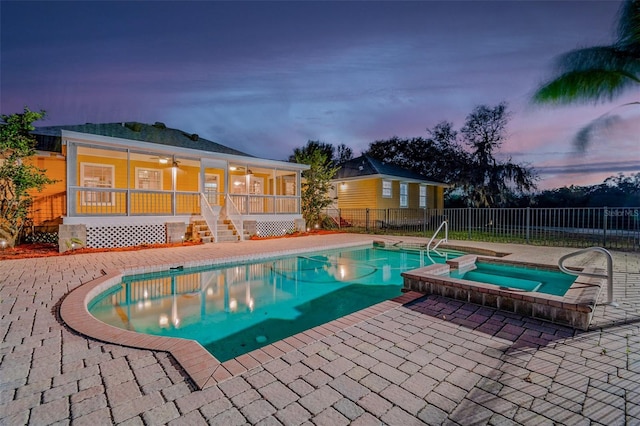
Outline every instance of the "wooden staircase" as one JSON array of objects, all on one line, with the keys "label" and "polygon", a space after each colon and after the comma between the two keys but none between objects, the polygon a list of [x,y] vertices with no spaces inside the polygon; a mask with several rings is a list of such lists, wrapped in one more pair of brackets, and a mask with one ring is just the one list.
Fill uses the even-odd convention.
[{"label": "wooden staircase", "polygon": [[193,241],[200,241],[204,243],[210,243],[214,242],[214,238],[205,220],[200,218],[192,218],[188,227],[187,233]]},{"label": "wooden staircase", "polygon": [[[192,218],[189,226],[188,233],[193,241],[201,241],[204,243],[209,243],[216,242],[212,232],[209,228],[204,219],[200,218]],[[230,220],[219,218],[217,222],[217,242],[237,242],[241,240],[238,232]],[[245,232],[245,239],[249,239],[249,235]]]}]

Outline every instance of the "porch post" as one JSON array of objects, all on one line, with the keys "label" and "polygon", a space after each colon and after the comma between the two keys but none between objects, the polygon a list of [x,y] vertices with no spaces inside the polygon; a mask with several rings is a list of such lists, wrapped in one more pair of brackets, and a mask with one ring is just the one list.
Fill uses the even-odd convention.
[{"label": "porch post", "polygon": [[126,149],[127,159],[126,163],[127,165],[127,181],[126,204],[126,212],[127,216],[131,216],[131,191],[130,193],[131,185],[131,177],[130,170],[131,166],[130,161],[130,149]]},{"label": "porch post", "polygon": [[177,169],[176,167],[172,165],[172,215],[175,216],[176,214],[176,183]]},{"label": "porch post", "polygon": [[77,159],[77,146],[75,143],[66,141],[67,148],[66,153],[67,172],[66,181],[67,181],[66,188],[67,195],[66,199],[67,205],[67,216],[76,217],[75,205],[76,207],[76,197],[78,193],[77,189],[71,192],[70,188],[78,186],[77,175],[78,168]]}]

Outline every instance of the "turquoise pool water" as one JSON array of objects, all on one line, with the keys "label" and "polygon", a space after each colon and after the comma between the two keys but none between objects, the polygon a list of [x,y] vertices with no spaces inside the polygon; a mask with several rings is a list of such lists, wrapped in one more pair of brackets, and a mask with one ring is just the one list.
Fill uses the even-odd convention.
[{"label": "turquoise pool water", "polygon": [[149,334],[192,339],[200,343],[220,361],[225,361],[308,329],[400,295],[403,282],[401,272],[436,263],[442,263],[465,253],[448,251],[439,256],[433,253],[428,257],[424,251],[368,247],[328,251],[231,266],[173,270],[157,273],[124,277],[122,284],[100,295],[89,304],[89,311],[99,320],[121,328]]},{"label": "turquoise pool water", "polygon": [[559,271],[554,271],[529,268],[522,266],[516,266],[485,262],[476,262],[476,268],[467,270],[457,271],[451,271],[450,276],[456,278],[479,282],[487,283],[496,285],[500,287],[525,291],[535,291],[552,295],[563,296],[577,278]]}]

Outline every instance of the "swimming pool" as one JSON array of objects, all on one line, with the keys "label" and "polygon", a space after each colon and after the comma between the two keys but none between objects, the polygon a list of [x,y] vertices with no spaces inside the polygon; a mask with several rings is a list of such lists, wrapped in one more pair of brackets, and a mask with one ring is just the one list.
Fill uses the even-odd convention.
[{"label": "swimming pool", "polygon": [[403,281],[402,272],[436,263],[440,264],[464,254],[456,251],[447,251],[441,256],[433,254],[429,256],[422,250],[406,250],[368,246],[307,254],[247,264],[239,264],[223,267],[178,268],[157,273],[123,277],[122,283],[102,293],[88,304],[89,313],[104,323],[124,329],[152,335],[185,338],[197,341],[220,361],[225,361],[313,327],[400,295]]}]

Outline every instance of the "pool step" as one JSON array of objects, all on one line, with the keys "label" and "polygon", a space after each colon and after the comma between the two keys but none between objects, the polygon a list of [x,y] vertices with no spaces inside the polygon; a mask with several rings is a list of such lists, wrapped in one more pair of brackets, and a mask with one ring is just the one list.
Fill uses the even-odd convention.
[{"label": "pool step", "polygon": [[542,283],[538,281],[529,280],[520,278],[510,277],[487,273],[472,270],[464,274],[463,279],[492,284],[499,286],[503,289],[527,291],[530,292],[538,291]]}]

